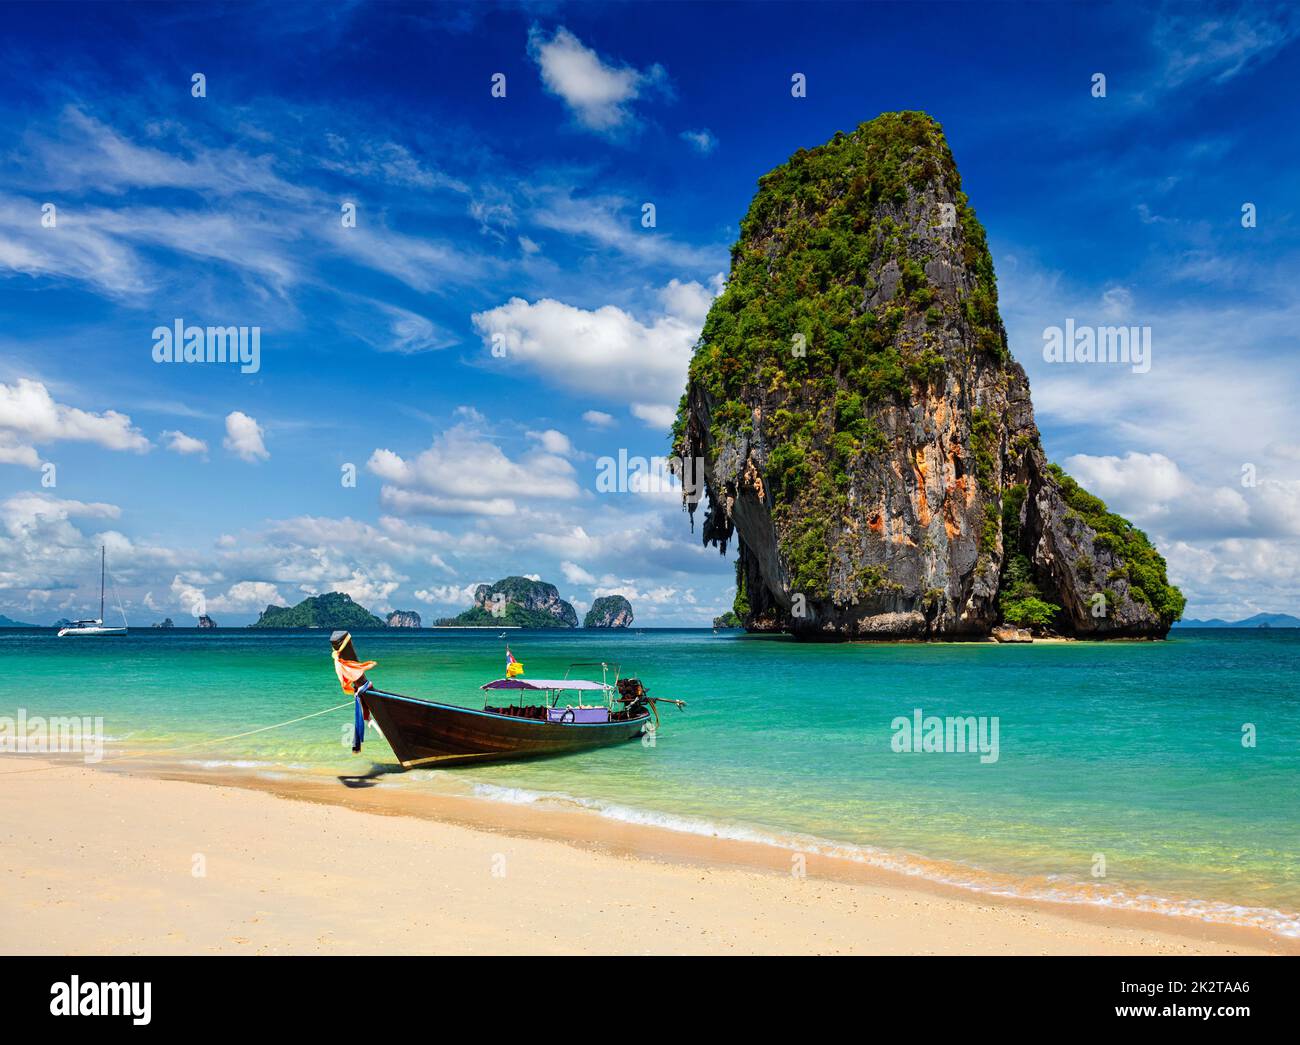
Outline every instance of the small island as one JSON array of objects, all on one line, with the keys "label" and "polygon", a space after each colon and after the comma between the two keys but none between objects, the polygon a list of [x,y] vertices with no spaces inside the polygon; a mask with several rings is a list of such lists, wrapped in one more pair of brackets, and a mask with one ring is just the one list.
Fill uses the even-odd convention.
[{"label": "small island", "polygon": [[153,623],[150,627],[160,629],[171,629],[175,626],[172,618],[166,617],[162,621]]},{"label": "small island", "polygon": [[259,616],[258,621],[248,626],[254,628],[321,628],[355,630],[385,627],[385,622],[354,602],[348,594],[341,592],[330,592],[310,597],[292,607],[280,607],[269,605]]},{"label": "small island", "polygon": [[419,629],[421,625],[421,618],[418,612],[411,610],[395,610],[389,613],[385,621],[386,626],[392,628],[404,628]]},{"label": "small island", "polygon": [[198,617],[197,627],[203,629],[211,629],[219,627],[217,622],[207,614],[203,614]]},{"label": "small island", "polygon": [[733,610],[728,610],[721,615],[713,619],[713,627],[716,629],[724,629],[739,628],[743,627],[743,622]]},{"label": "small island", "polygon": [[0,628],[33,628],[38,626],[15,621],[4,615],[0,615]]},{"label": "small island", "polygon": [[630,603],[623,595],[609,595],[596,598],[585,616],[583,624],[584,628],[598,628],[609,629],[630,627],[633,621],[633,611]]},{"label": "small island", "polygon": [[578,628],[578,617],[572,605],[559,597],[558,590],[554,584],[519,576],[509,576],[490,585],[480,583],[474,591],[474,606],[454,617],[436,621],[438,627],[491,627],[509,626],[525,628]]}]

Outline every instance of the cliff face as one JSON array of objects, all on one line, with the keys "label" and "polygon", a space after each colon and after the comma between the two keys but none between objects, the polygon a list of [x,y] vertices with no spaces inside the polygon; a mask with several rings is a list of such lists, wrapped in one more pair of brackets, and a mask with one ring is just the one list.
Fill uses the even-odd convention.
[{"label": "cliff face", "polygon": [[388,614],[385,620],[386,626],[392,628],[408,628],[419,629],[421,625],[421,618],[418,612],[409,610],[405,611],[395,610]]},{"label": "cliff face", "polygon": [[1009,355],[985,233],[969,206],[940,126],[922,113],[886,114],[764,175],[734,248],[728,287],[711,309],[695,353],[673,437],[676,456],[702,462],[701,483],[686,482],[688,509],[707,499],[702,538],[724,550],[734,535],[739,544],[737,611],[751,631],[788,631],[808,637],[977,637],[1004,621],[1067,634],[1162,637],[1182,610],[1182,596],[1167,584],[1164,562],[1140,533],[1044,460],[1024,371]]},{"label": "cliff face", "polygon": [[584,618],[583,628],[628,628],[632,623],[634,618],[631,604],[623,595],[613,595],[596,598]]}]

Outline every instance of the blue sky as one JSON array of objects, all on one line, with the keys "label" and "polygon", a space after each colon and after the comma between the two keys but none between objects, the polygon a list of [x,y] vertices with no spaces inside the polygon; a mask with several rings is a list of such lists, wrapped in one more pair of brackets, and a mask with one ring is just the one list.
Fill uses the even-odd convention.
[{"label": "blue sky", "polygon": [[[372,609],[415,608],[427,619],[464,608],[472,585],[517,572],[551,580],[581,609],[600,593],[626,593],[644,625],[701,624],[731,605],[731,562],[701,547],[670,491],[597,492],[600,457],[662,455],[686,363],[758,177],[793,153],[891,109],[924,109],[943,124],[973,204],[989,233],[1012,350],[1028,370],[1047,453],[1154,536],[1197,617],[1300,610],[1300,379],[1296,377],[1300,19],[1292,6],[806,5],[276,5],[5,5],[0,75],[0,614],[41,623],[91,610],[97,545],[104,542],[132,625],[187,617],[201,604],[222,624],[248,623],[264,605],[340,588]],[[1046,363],[1042,331],[1065,322],[1150,326],[1152,370]],[[153,329],[180,319],[192,324],[261,327],[261,369],[155,363]],[[793,73],[807,76],[807,97],[791,97]],[[643,204],[655,204],[656,227],[642,227]],[[1242,204],[1255,204],[1256,225],[1243,228]],[[192,74],[205,76],[206,97],[193,97]]]}]

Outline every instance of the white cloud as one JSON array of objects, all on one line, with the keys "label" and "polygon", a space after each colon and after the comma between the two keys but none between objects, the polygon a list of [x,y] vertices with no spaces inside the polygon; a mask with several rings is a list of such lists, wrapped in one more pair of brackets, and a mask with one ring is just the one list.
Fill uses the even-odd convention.
[{"label": "white cloud", "polygon": [[472,603],[474,592],[479,581],[465,586],[447,585],[436,585],[414,591],[414,597],[423,602],[437,606],[452,606],[464,608]]},{"label": "white cloud", "polygon": [[560,565],[562,574],[567,583],[578,585],[591,585],[597,582],[595,576],[577,564],[564,560]]},{"label": "white cloud", "polygon": [[2,503],[4,527],[14,536],[28,534],[50,522],[64,522],[73,518],[118,519],[122,513],[118,506],[101,502],[85,502],[32,492],[13,495]]},{"label": "white cloud", "polygon": [[612,426],[614,420],[613,416],[605,412],[594,410],[587,410],[582,415],[582,419],[592,427],[601,428]]},{"label": "white cloud", "polygon": [[565,435],[553,430],[537,434],[538,447],[512,460],[471,421],[453,426],[434,440],[433,444],[410,462],[385,447],[374,450],[367,464],[370,471],[387,481],[380,495],[385,508],[400,513],[503,515],[513,512],[517,500],[571,498],[579,494],[572,464],[562,455],[572,451]]},{"label": "white cloud", "polygon": [[540,432],[528,432],[529,436],[535,439],[547,453],[562,455],[572,455],[573,447],[567,436],[555,429],[548,429]]},{"label": "white cloud", "polygon": [[198,454],[208,454],[208,444],[202,440],[177,430],[162,432],[163,438],[167,440],[166,449],[183,455]]},{"label": "white cloud", "polygon": [[631,580],[606,586],[596,587],[593,593],[597,598],[612,595],[621,595],[634,604],[639,604],[664,605],[681,603],[693,604],[697,601],[693,590],[683,590],[669,586],[662,586],[650,589],[640,590]]},{"label": "white cloud", "polygon": [[663,429],[670,429],[676,417],[676,406],[667,404],[651,404],[633,403],[630,409],[632,413],[652,428]]},{"label": "white cloud", "polygon": [[1195,483],[1171,460],[1163,454],[1130,452],[1123,456],[1073,455],[1064,461],[1065,468],[1087,489],[1103,499],[1111,509],[1169,538],[1187,539],[1300,537],[1300,480],[1257,474],[1250,476],[1253,484],[1234,483]]},{"label": "white cloud", "polygon": [[381,491],[381,504],[385,509],[403,515],[417,514],[438,515],[509,516],[516,512],[516,502],[508,497],[450,497],[424,493],[386,485]]},{"label": "white cloud", "polygon": [[39,457],[35,446],[61,441],[91,442],[111,450],[145,452],[151,447],[149,441],[132,423],[130,417],[113,410],[96,413],[56,402],[44,383],[21,377],[14,385],[0,383],[0,461],[39,467]]},{"label": "white cloud", "polygon": [[216,596],[208,601],[209,611],[232,612],[262,611],[267,605],[286,606],[287,602],[281,595],[275,584],[263,581],[243,581],[232,584],[225,594]]},{"label": "white cloud", "polygon": [[40,455],[34,447],[20,442],[12,433],[0,431],[0,463],[9,464],[14,464],[29,468],[36,469],[42,465]]},{"label": "white cloud", "polygon": [[348,594],[354,602],[377,614],[389,613],[394,608],[389,601],[390,597],[405,578],[397,574],[385,564],[379,564],[377,569],[365,570],[354,568],[349,575],[327,580],[323,586],[303,585],[300,589],[310,596],[324,591],[339,591]]},{"label": "white cloud", "polygon": [[687,365],[714,292],[698,283],[673,280],[660,294],[666,312],[647,324],[615,305],[587,310],[546,298],[531,304],[520,297],[471,318],[486,345],[501,344],[511,362],[527,364],[551,383],[578,392],[605,396],[628,403],[636,416],[660,428],[670,424],[686,380]]},{"label": "white cloud", "polygon": [[1187,492],[1190,486],[1174,461],[1159,453],[1146,454],[1130,451],[1124,457],[1077,454],[1066,459],[1065,468],[1089,490],[1105,500],[1128,506],[1143,503],[1163,504]]},{"label": "white cloud", "polygon": [[608,134],[628,125],[634,116],[630,105],[646,91],[655,87],[666,87],[667,77],[662,67],[656,64],[643,71],[627,66],[608,64],[593,50],[587,47],[566,28],[560,26],[549,40],[537,26],[529,34],[529,55],[539,67],[543,83],[548,92],[561,98],[580,125],[590,130]]},{"label": "white cloud", "polygon": [[[180,574],[176,574],[171,583],[170,588],[174,603],[180,606],[185,613],[196,618],[203,614],[207,611],[207,601],[202,579],[194,580]],[[155,605],[150,605],[150,609],[156,609]]]},{"label": "white cloud", "polygon": [[717,147],[717,140],[707,128],[696,130],[684,130],[679,137],[688,143],[698,152],[703,155],[707,155],[713,152]]},{"label": "white cloud", "polygon": [[225,422],[227,435],[223,442],[224,447],[244,460],[250,462],[269,459],[270,455],[264,444],[262,428],[254,418],[240,411],[234,411],[227,416]]}]

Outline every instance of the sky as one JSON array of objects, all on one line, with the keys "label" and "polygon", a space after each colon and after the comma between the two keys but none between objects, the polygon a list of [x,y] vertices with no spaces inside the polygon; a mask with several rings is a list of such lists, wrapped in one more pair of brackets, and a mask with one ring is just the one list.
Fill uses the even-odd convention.
[{"label": "sky", "polygon": [[[1292,5],[561,4],[277,4],[3,4],[0,46],[0,614],[38,624],[97,612],[100,544],[131,626],[208,613],[224,626],[252,622],[263,607],[340,589],[374,612],[415,608],[427,621],[468,607],[474,585],[517,573],[551,581],[582,612],[598,595],[624,593],[644,626],[703,625],[732,604],[732,560],[702,546],[672,488],[634,473],[612,493],[597,483],[606,459],[664,456],[687,363],[759,177],[791,155],[889,110],[923,109],[942,123],[973,206],[988,231],[1012,353],[1027,368],[1046,453],[1154,538],[1196,618],[1300,611],[1299,346],[1300,12]],[[1150,328],[1151,368],[1049,361],[1043,332],[1067,323]],[[258,330],[257,365],[160,362],[159,330],[190,325]]]}]

